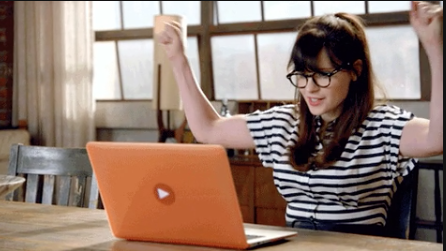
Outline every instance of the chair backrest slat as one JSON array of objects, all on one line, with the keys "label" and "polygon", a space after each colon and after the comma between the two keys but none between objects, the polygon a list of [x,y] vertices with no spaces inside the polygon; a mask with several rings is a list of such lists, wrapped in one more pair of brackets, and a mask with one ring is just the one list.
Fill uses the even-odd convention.
[{"label": "chair backrest slat", "polygon": [[6,199],[21,200],[28,202],[94,208],[100,208],[100,198],[98,188],[87,152],[85,148],[71,148],[36,146],[31,146],[19,144],[15,144],[11,146],[8,175],[23,176],[26,178],[26,183],[23,200],[20,196],[21,189],[17,189],[14,193],[7,196]]},{"label": "chair backrest slat", "polygon": [[68,206],[69,197],[70,193],[71,182],[71,178],[70,176],[62,175],[58,178],[60,178],[59,183],[60,181],[58,192],[58,196],[57,205],[61,205]]},{"label": "chair backrest slat", "polygon": [[26,202],[35,203],[36,201],[38,185],[38,178],[39,178],[37,174],[28,174],[26,178],[26,191],[25,200]]},{"label": "chair backrest slat", "polygon": [[42,204],[52,204],[54,191],[55,181],[55,176],[53,175],[45,175],[44,177],[44,181],[42,197]]},{"label": "chair backrest slat", "polygon": [[73,178],[71,181],[71,184],[69,200],[68,205],[71,206],[76,206],[83,205],[84,199],[84,195],[87,190],[86,189],[86,177],[81,177],[77,178]]}]

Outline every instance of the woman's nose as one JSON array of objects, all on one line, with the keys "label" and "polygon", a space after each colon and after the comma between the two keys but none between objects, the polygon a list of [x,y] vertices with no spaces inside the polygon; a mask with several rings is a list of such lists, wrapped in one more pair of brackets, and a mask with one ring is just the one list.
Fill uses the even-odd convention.
[{"label": "woman's nose", "polygon": [[314,92],[319,90],[320,88],[316,83],[314,79],[311,77],[309,77],[307,81],[307,83],[306,88],[305,86],[306,91],[310,92]]}]

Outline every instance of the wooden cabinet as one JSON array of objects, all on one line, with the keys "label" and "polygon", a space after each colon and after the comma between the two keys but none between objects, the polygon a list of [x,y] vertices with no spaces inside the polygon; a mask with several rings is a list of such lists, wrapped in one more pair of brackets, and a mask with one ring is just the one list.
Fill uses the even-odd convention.
[{"label": "wooden cabinet", "polygon": [[237,193],[240,206],[243,217],[244,222],[249,223],[255,223],[254,210],[254,168],[249,166],[241,165],[232,165],[231,163],[231,168],[235,186]]},{"label": "wooden cabinet", "polygon": [[257,158],[249,156],[250,157],[234,157],[230,159],[232,172],[235,186],[237,192],[243,218],[245,223],[254,223],[279,226],[285,226],[285,215],[286,203],[285,201],[278,192],[274,184],[272,176],[272,169],[263,167]]}]

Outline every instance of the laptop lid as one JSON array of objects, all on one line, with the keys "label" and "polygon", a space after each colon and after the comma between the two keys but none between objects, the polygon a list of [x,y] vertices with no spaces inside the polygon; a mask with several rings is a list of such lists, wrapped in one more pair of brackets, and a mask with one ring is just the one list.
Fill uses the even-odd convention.
[{"label": "laptop lid", "polygon": [[254,245],[248,244],[228,159],[224,148],[218,145],[200,144],[137,143],[119,142],[89,142],[86,147],[97,181],[102,200],[107,214],[112,234],[116,237],[128,240],[146,241],[244,249]]}]

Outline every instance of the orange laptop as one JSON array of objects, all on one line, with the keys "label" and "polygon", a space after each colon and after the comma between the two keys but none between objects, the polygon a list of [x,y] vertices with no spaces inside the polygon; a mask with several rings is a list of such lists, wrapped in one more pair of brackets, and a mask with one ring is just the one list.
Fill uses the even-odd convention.
[{"label": "orange laptop", "polygon": [[218,145],[200,144],[144,143],[103,142],[89,142],[86,147],[97,181],[112,233],[115,237],[130,240],[239,249],[248,249],[259,245],[297,235],[296,230],[266,230],[260,226],[243,223],[242,217],[228,159],[224,148]]}]

